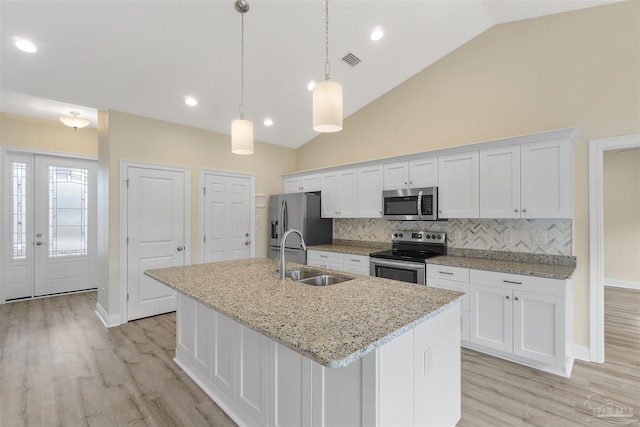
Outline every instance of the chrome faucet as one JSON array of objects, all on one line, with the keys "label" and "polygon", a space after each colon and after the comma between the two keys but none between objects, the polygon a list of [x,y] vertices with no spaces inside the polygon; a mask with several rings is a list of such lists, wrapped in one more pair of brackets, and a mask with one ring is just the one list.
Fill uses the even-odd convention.
[{"label": "chrome faucet", "polygon": [[306,245],[303,238],[301,232],[295,229],[288,229],[283,235],[281,240],[280,255],[280,280],[286,280],[286,273],[285,250],[285,243],[288,236],[292,233],[296,233],[300,236],[301,244],[301,248],[306,251]]}]

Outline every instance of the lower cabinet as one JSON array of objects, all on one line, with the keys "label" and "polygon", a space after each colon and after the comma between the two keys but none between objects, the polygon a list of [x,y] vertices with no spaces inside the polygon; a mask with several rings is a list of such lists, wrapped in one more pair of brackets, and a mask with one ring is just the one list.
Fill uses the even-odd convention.
[{"label": "lower cabinet", "polygon": [[431,286],[439,288],[457,291],[466,293],[468,297],[463,300],[462,305],[460,322],[461,338],[462,343],[468,342],[470,337],[469,332],[469,306],[470,308],[468,293],[469,295],[469,269],[465,268],[453,267],[427,264],[427,286]]},{"label": "lower cabinet", "polygon": [[307,250],[307,264],[310,266],[314,266],[364,275],[369,275],[369,256],[347,254],[334,252],[313,250]]},{"label": "lower cabinet", "polygon": [[569,306],[572,299],[572,288],[570,280],[561,280],[485,271],[470,270],[470,342],[472,348],[487,349],[489,353],[496,351],[498,356],[510,356],[516,361],[551,372],[566,376],[570,375],[573,359],[571,350],[572,340],[572,311]]}]

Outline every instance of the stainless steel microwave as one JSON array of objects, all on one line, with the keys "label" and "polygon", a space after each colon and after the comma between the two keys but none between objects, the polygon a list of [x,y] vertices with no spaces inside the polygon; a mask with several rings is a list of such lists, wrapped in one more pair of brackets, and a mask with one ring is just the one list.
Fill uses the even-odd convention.
[{"label": "stainless steel microwave", "polygon": [[420,188],[383,191],[383,218],[389,220],[415,220],[434,221],[438,219],[438,187],[427,187],[425,188]]}]

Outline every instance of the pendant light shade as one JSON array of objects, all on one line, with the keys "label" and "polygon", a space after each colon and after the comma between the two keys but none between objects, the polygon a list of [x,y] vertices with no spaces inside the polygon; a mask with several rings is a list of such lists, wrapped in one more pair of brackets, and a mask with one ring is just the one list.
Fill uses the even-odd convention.
[{"label": "pendant light shade", "polygon": [[89,125],[90,121],[87,119],[78,117],[79,113],[77,112],[71,111],[69,116],[63,116],[59,118],[61,122],[67,126],[72,127],[75,131],[79,128],[83,128]]},{"label": "pendant light shade", "polygon": [[240,69],[241,73],[241,97],[239,109],[240,113],[240,118],[232,121],[231,126],[231,146],[233,154],[248,155],[253,154],[254,145],[253,130],[253,123],[245,118],[244,114],[245,110],[244,103],[244,14],[249,11],[250,6],[246,0],[237,0],[234,5],[235,10],[241,14],[241,65]]},{"label": "pendant light shade", "polygon": [[253,123],[245,119],[241,118],[232,121],[231,126],[231,135],[232,153],[243,155],[253,154],[254,145],[253,132]]},{"label": "pendant light shade", "polygon": [[318,132],[328,133],[341,131],[343,127],[343,108],[342,85],[336,82],[326,80],[315,84],[313,91],[313,129]]},{"label": "pendant light shade", "polygon": [[313,89],[313,129],[318,132],[327,133],[342,131],[343,126],[343,107],[342,84],[330,81],[329,41],[329,1],[325,0],[325,76],[324,81],[316,84]]}]

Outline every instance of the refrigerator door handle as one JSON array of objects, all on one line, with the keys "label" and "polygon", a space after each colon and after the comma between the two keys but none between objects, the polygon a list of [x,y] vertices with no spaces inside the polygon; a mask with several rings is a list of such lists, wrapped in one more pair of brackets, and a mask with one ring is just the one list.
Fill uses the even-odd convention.
[{"label": "refrigerator door handle", "polygon": [[283,212],[284,216],[283,217],[284,224],[283,235],[288,229],[288,210],[286,198],[283,202],[284,206]]}]

